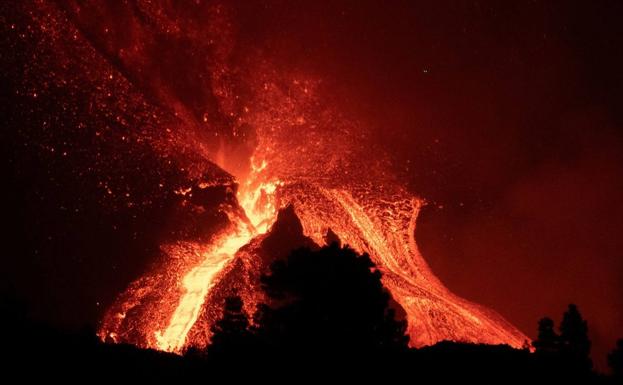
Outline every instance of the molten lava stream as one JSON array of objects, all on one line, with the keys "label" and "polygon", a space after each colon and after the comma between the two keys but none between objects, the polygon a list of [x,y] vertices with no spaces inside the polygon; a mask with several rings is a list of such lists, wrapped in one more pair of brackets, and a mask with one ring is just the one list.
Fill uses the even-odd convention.
[{"label": "molten lava stream", "polygon": [[183,286],[185,291],[164,332],[156,331],[157,346],[161,349],[167,351],[179,351],[183,348],[188,333],[196,321],[198,317],[206,296],[213,285],[215,276],[234,258],[236,251],[250,240],[253,234],[242,226],[237,226],[237,229],[223,238],[213,251],[206,253],[205,258],[201,264],[193,268],[183,279]]},{"label": "molten lava stream", "polygon": [[157,347],[162,350],[174,352],[180,352],[186,344],[187,336],[199,316],[207,295],[216,283],[218,274],[233,260],[238,250],[243,246],[249,243],[255,236],[265,233],[274,221],[276,214],[276,208],[273,201],[274,195],[279,182],[264,182],[254,185],[254,176],[266,166],[264,162],[260,168],[253,168],[253,172],[242,188],[238,195],[241,212],[227,212],[230,222],[234,225],[231,231],[221,236],[214,244],[214,248],[205,253],[203,261],[184,276],[182,281],[184,292],[165,330],[155,332]]}]

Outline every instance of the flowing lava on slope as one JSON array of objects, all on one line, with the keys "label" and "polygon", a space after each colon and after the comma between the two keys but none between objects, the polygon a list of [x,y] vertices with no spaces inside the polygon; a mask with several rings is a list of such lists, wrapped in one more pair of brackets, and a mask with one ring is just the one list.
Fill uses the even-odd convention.
[{"label": "flowing lava on slope", "polygon": [[395,189],[390,197],[382,197],[391,189],[386,186],[374,188],[370,185],[349,191],[336,185],[322,185],[312,180],[278,180],[267,176],[268,163],[263,159],[258,167],[254,161],[251,173],[236,194],[238,204],[223,205],[221,209],[227,214],[229,226],[208,245],[181,243],[162,247],[171,258],[153,272],[133,283],[108,313],[99,332],[103,339],[128,342],[147,347],[180,353],[189,346],[205,346],[209,341],[209,327],[219,316],[223,298],[234,293],[241,294],[245,300],[245,306],[250,314],[262,297],[258,285],[258,276],[267,266],[257,258],[257,245],[275,222],[279,209],[291,204],[302,224],[304,234],[318,244],[324,244],[329,229],[357,251],[369,253],[383,273],[383,282],[406,313],[412,346],[428,345],[443,340],[450,340],[498,344],[502,342],[519,348],[527,340],[524,335],[494,312],[455,296],[432,274],[418,251],[414,238],[416,219],[423,202],[399,188]]},{"label": "flowing lava on slope", "polygon": [[[225,210],[231,224],[227,231],[218,237],[203,255],[203,260],[184,275],[182,280],[183,292],[178,304],[174,311],[168,324],[164,330],[155,332],[158,349],[169,351],[180,351],[185,345],[187,335],[197,320],[207,294],[214,284],[215,279],[225,266],[233,260],[238,250],[249,242],[255,237],[266,232],[276,217],[276,208],[272,199],[279,182],[261,183],[256,188],[252,188],[250,179],[239,192],[238,197],[241,206],[239,210]],[[253,168],[253,176],[262,169]]]},{"label": "flowing lava on slope", "polygon": [[[227,216],[228,226],[207,245],[191,242],[182,242],[163,246],[163,250],[174,262],[157,267],[154,275],[144,277],[133,283],[116,304],[117,308],[111,309],[104,320],[100,335],[103,339],[116,341],[128,341],[138,345],[168,351],[179,352],[188,345],[187,336],[199,318],[211,290],[232,266],[232,262],[241,248],[251,242],[252,239],[265,233],[276,219],[277,211],[274,201],[275,191],[279,185],[278,181],[254,183],[250,178],[236,194],[238,202],[221,205],[220,211]],[[130,324],[126,323],[126,315],[133,311],[141,312],[141,320],[130,319]],[[198,188],[203,189],[215,187],[208,183],[200,183]],[[162,297],[153,301],[153,295],[160,295],[156,292],[163,289]],[[252,169],[252,176],[262,171],[262,167]],[[192,343],[208,343],[205,337]],[[178,192],[182,195],[190,194],[191,189]],[[150,320],[147,314],[157,316]]]}]

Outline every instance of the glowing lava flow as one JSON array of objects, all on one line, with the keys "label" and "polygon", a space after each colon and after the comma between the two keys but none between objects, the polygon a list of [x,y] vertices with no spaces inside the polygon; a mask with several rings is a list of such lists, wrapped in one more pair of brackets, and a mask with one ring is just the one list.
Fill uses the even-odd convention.
[{"label": "glowing lava flow", "polygon": [[215,278],[227,264],[231,262],[240,248],[250,242],[252,238],[266,232],[276,217],[276,207],[272,199],[279,182],[263,182],[255,185],[255,177],[267,166],[264,160],[258,168],[253,164],[251,175],[238,194],[238,199],[244,212],[234,214],[226,212],[233,227],[215,242],[213,248],[204,254],[204,260],[185,275],[182,281],[184,292],[166,328],[162,331],[158,330],[155,334],[158,348],[166,351],[179,352],[185,346],[188,333],[195,324],[206,299],[206,295],[215,284]]},{"label": "glowing lava flow", "polygon": [[205,258],[201,264],[190,271],[183,279],[184,293],[164,332],[156,331],[157,346],[164,351],[179,351],[184,345],[188,333],[196,321],[207,293],[214,284],[214,278],[223,268],[229,262],[233,259],[236,251],[250,240],[254,232],[247,226],[241,226],[240,222],[234,232],[228,235],[216,246],[214,250],[206,253]]},{"label": "glowing lava flow", "polygon": [[405,311],[407,320],[411,346],[423,346],[446,340],[494,344],[507,344],[519,348],[528,339],[522,333],[495,312],[461,298],[450,292],[429,269],[428,265],[419,252],[415,239],[416,219],[423,202],[399,188],[393,188],[388,185],[378,187],[350,185],[347,189],[338,186],[324,187],[325,184],[307,183],[284,184],[279,194],[292,202],[304,228],[304,233],[321,245],[328,227],[344,242],[359,252],[366,252],[383,273],[383,284]]},{"label": "glowing lava flow", "polygon": [[164,265],[135,282],[109,311],[100,333],[101,337],[179,353],[190,346],[205,346],[209,341],[209,328],[219,316],[223,298],[235,292],[242,296],[250,314],[261,298],[256,279],[264,267],[256,249],[259,238],[270,229],[280,208],[291,205],[301,222],[303,235],[322,245],[329,228],[344,242],[359,252],[368,254],[383,273],[383,283],[405,311],[412,346],[430,345],[442,340],[511,345],[520,348],[527,338],[495,312],[454,295],[436,278],[419,252],[415,239],[416,219],[423,202],[398,186],[388,183],[373,185],[351,181],[329,182],[313,178],[276,180],[267,171],[267,161],[252,163],[251,172],[240,187],[234,203],[223,207],[222,211],[228,215],[230,227],[207,246],[177,242],[167,248],[168,259]]}]

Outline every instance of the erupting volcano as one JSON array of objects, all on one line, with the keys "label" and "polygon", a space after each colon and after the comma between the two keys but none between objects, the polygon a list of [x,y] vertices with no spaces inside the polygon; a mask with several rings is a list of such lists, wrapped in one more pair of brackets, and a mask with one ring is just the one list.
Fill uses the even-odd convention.
[{"label": "erupting volcano", "polygon": [[[100,332],[100,338],[180,353],[189,346],[204,346],[209,343],[210,325],[219,317],[224,298],[234,294],[242,295],[249,315],[262,297],[259,287],[259,277],[276,256],[261,250],[262,243],[274,230],[281,209],[293,211],[301,227],[300,234],[288,234],[292,248],[298,246],[296,239],[308,239],[321,246],[335,237],[361,253],[368,253],[383,273],[383,282],[406,314],[411,346],[430,345],[442,340],[503,344],[520,347],[528,338],[496,313],[454,295],[435,277],[420,254],[414,238],[418,212],[425,202],[404,189],[397,178],[391,175],[387,158],[380,153],[371,161],[365,157],[365,129],[322,104],[314,95],[315,82],[295,80],[284,90],[274,82],[263,82],[255,99],[255,113],[247,109],[242,126],[254,128],[256,142],[246,171],[239,175],[233,169],[224,183],[201,179],[177,192],[182,198],[181,205],[196,205],[199,211],[204,210],[202,203],[191,202],[194,195],[217,196],[210,190],[223,192],[223,202],[218,209],[225,216],[223,229],[205,242],[183,241],[162,245],[164,257],[150,271],[130,285],[106,314]],[[227,171],[228,157],[221,147],[215,160]],[[281,239],[282,249],[288,247],[288,240]]]},{"label": "erupting volcano", "polygon": [[[448,340],[521,346],[528,338],[496,313],[454,295],[436,278],[419,252],[414,238],[418,213],[425,201],[408,190],[386,150],[377,145],[365,123],[343,110],[320,75],[282,67],[256,42],[237,38],[233,13],[219,2],[197,3],[191,9],[139,1],[136,5],[111,9],[97,1],[86,6],[70,1],[61,6],[44,2],[24,13],[39,27],[28,32],[39,39],[33,49],[31,65],[39,69],[24,87],[35,100],[48,89],[71,89],[73,101],[89,95],[83,107],[61,106],[72,121],[70,133],[90,143],[97,151],[75,151],[77,175],[95,175],[104,207],[117,205],[148,210],[159,195],[173,197],[178,212],[162,220],[170,229],[185,228],[193,231],[170,231],[160,244],[160,255],[154,255],[152,266],[121,293],[105,313],[98,332],[102,339],[175,352],[208,344],[210,327],[220,315],[224,298],[236,293],[242,297],[249,315],[263,298],[257,282],[273,259],[285,256],[294,248],[311,244],[322,245],[335,238],[359,252],[368,254],[383,274],[383,282],[405,315],[412,346],[420,346]],[[131,190],[131,182],[114,174],[132,159],[156,184],[142,195]],[[68,144],[64,141],[56,147],[42,140],[44,148],[52,153]]]},{"label": "erupting volcano", "polygon": [[[527,338],[498,314],[454,295],[434,276],[419,252],[414,238],[418,212],[425,202],[405,189],[393,173],[390,158],[371,144],[365,126],[342,113],[321,96],[321,79],[303,74],[276,71],[263,53],[249,52],[246,60],[234,67],[231,62],[234,35],[226,8],[217,4],[207,9],[208,61],[204,68],[209,97],[203,114],[176,99],[170,89],[159,87],[154,93],[172,114],[176,129],[167,128],[166,140],[156,136],[154,147],[174,160],[176,147],[192,154],[187,185],[176,190],[180,205],[201,217],[207,212],[218,218],[219,225],[209,233],[195,239],[168,240],[161,245],[161,255],[144,275],[133,282],[104,315],[99,334],[102,339],[181,353],[187,347],[208,345],[210,325],[219,317],[224,298],[235,293],[240,294],[250,315],[261,298],[258,279],[275,256],[262,249],[262,243],[273,231],[281,209],[289,208],[300,222],[300,234],[287,235],[323,245],[328,233],[361,253],[368,253],[383,273],[383,282],[406,315],[411,345],[422,346],[445,340],[506,344],[519,348]],[[133,67],[142,64],[147,53],[140,50],[122,51],[116,60],[135,83],[153,87],[154,79]],[[136,26],[136,40],[152,34],[151,27],[170,34],[188,34],[178,19],[168,19],[156,10],[147,7],[144,12],[158,20],[157,27]],[[295,241],[281,239],[282,248],[302,246]],[[79,24],[84,16],[78,9],[70,9]]]},{"label": "erupting volcano", "polygon": [[[468,371],[493,378],[521,373],[529,381],[562,368],[556,360],[568,360],[569,378],[620,367],[622,304],[623,204],[623,157],[620,30],[616,3],[547,2],[331,1],[122,0],[11,0],[0,3],[0,97],[5,219],[0,307],[9,339],[6,350],[40,374],[62,365],[71,374],[88,362],[88,372],[100,374],[120,362],[151,383],[190,367],[189,379],[226,362],[270,358],[269,365],[286,357],[314,369],[354,352],[379,364],[379,373],[428,372],[435,378]],[[32,354],[40,346],[52,347],[49,354]]]},{"label": "erupting volcano", "polygon": [[259,166],[254,166],[247,179],[240,184],[235,198],[221,208],[228,218],[227,228],[206,244],[187,242],[163,246],[169,260],[132,284],[107,314],[100,331],[101,337],[180,353],[185,347],[208,344],[208,327],[216,318],[225,296],[241,292],[250,311],[260,298],[258,276],[266,267],[254,247],[276,221],[278,209],[291,205],[301,221],[304,233],[317,244],[324,244],[327,233],[331,232],[359,252],[367,252],[384,273],[384,284],[405,311],[412,345],[421,346],[444,340],[464,341],[496,344],[505,343],[518,348],[526,340],[525,336],[494,312],[455,296],[433,275],[418,250],[414,238],[417,215],[423,202],[397,186],[384,183],[380,186],[367,182],[352,180],[347,169],[338,180],[318,175],[298,178],[284,175],[278,180],[271,177],[270,164],[263,160]]}]

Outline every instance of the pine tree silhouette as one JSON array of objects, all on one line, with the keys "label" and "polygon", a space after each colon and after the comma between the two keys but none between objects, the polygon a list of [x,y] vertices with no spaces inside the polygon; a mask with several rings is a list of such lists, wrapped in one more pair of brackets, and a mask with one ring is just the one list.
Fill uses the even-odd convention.
[{"label": "pine tree silhouette", "polygon": [[592,362],[589,356],[590,352],[591,343],[588,337],[588,328],[587,321],[583,319],[576,305],[570,304],[567,310],[564,314],[560,326],[560,350],[564,358],[570,361],[577,369],[589,371],[592,367]]},{"label": "pine tree silhouette", "polygon": [[533,345],[538,353],[542,353],[551,354],[558,352],[559,346],[560,338],[554,329],[554,322],[550,317],[545,317],[538,321],[538,335],[537,340],[533,341]]}]

